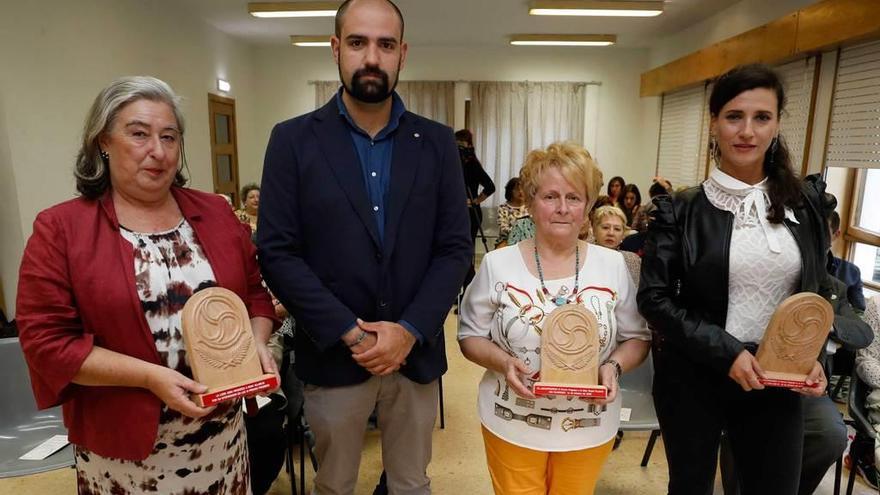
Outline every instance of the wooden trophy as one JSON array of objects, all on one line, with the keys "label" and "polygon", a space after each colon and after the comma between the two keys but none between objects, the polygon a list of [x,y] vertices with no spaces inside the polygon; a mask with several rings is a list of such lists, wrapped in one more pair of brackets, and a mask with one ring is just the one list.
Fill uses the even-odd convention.
[{"label": "wooden trophy", "polygon": [[193,401],[201,407],[207,407],[215,404],[272,389],[278,386],[278,378],[273,374],[264,374],[257,352],[253,334],[246,308],[241,299],[232,291],[218,287],[211,287],[195,293],[183,307],[182,328],[189,364],[195,380],[209,387],[207,393],[194,395]]},{"label": "wooden trophy", "polygon": [[566,304],[558,307],[550,313],[543,327],[541,346],[542,363],[541,368],[541,381],[534,384],[534,395],[557,395],[596,398],[607,398],[608,391],[606,387],[598,384],[598,359],[599,353],[598,322],[592,312],[577,304]]},{"label": "wooden trophy", "polygon": [[833,325],[833,311],[830,303],[816,293],[797,293],[785,299],[774,312],[758,350],[756,357],[766,376],[758,381],[767,386],[791,388],[806,388],[805,377],[810,373]]}]

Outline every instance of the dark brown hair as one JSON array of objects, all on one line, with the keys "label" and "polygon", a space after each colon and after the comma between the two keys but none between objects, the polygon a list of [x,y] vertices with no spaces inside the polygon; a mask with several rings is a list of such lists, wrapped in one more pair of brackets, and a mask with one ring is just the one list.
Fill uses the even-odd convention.
[{"label": "dark brown hair", "polygon": [[[769,66],[762,64],[739,65],[719,77],[715,82],[709,101],[709,109],[712,117],[717,118],[723,106],[743,92],[763,87],[774,92],[777,98],[777,120],[782,116],[786,102],[784,87],[778,74]],[[781,223],[785,217],[785,207],[794,207],[800,203],[800,182],[792,170],[790,153],[781,135],[776,138],[776,144],[767,148],[763,163],[763,170],[768,180],[768,193],[771,203],[767,219],[773,223]]]}]

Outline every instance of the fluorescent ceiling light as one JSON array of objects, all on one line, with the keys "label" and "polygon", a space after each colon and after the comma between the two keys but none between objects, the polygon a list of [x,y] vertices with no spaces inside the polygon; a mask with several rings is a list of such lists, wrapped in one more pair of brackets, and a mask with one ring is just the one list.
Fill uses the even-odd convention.
[{"label": "fluorescent ceiling light", "polygon": [[574,35],[552,34],[529,34],[525,35],[515,35],[511,37],[510,44],[522,46],[608,46],[616,43],[616,35]]},{"label": "fluorescent ceiling light", "polygon": [[223,79],[218,78],[217,81],[217,86],[219,91],[224,92],[229,92],[231,88],[231,86],[229,82]]},{"label": "fluorescent ceiling light", "polygon": [[588,0],[536,0],[531,2],[529,13],[531,15],[578,16],[610,16],[633,17],[651,17],[663,14],[664,2],[655,0],[636,1]]},{"label": "fluorescent ceiling light", "polygon": [[291,44],[302,47],[330,47],[330,35],[305,36],[291,35],[290,40]]},{"label": "fluorescent ceiling light", "polygon": [[248,10],[251,15],[256,17],[267,18],[306,17],[334,17],[341,2],[325,1],[308,1],[306,2],[264,2],[248,3]]}]

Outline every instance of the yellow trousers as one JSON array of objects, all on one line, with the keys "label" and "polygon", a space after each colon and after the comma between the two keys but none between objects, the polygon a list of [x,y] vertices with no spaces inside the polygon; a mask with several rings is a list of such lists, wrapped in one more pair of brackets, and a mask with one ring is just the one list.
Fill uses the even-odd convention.
[{"label": "yellow trousers", "polygon": [[496,436],[482,426],[488,466],[494,490],[497,495],[592,495],[601,469],[613,448],[613,439],[605,444],[595,447],[581,450],[564,452],[547,452],[534,450],[514,445]]}]

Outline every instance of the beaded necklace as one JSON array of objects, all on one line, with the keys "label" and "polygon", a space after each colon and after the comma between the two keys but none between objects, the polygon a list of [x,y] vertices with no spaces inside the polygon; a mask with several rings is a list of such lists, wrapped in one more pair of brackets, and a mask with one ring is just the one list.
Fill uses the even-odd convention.
[{"label": "beaded necklace", "polygon": [[575,279],[574,288],[568,296],[564,296],[560,294],[556,296],[551,296],[545,285],[543,273],[538,251],[537,241],[534,244],[534,255],[542,291],[556,306],[561,306],[572,302],[571,298],[576,296],[578,291],[579,277],[579,244],[576,244],[575,257]]}]

